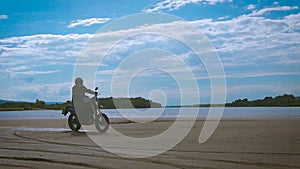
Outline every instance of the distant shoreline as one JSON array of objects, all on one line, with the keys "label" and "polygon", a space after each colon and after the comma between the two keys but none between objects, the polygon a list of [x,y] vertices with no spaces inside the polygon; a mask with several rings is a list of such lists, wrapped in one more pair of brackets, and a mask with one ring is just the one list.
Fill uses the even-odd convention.
[{"label": "distant shoreline", "polygon": [[195,108],[200,107],[198,108],[218,107],[300,107],[300,105],[284,105],[268,106],[264,105],[260,106],[239,106],[223,105],[224,106],[220,105],[199,105],[201,106],[195,105],[197,106],[193,105],[184,105],[182,106],[166,106],[166,108],[178,108],[182,107],[187,108]]},{"label": "distant shoreline", "polygon": [[24,111],[39,110],[62,110],[60,109],[49,109],[35,108],[30,109],[18,108],[0,108],[0,112],[3,111]]},{"label": "distant shoreline", "polygon": [[[18,108],[0,108],[0,112],[3,111],[30,111],[47,110],[63,110],[61,109],[50,109],[34,108],[30,109]],[[206,106],[208,105],[202,106],[192,106],[186,105],[184,106],[165,106],[166,109],[167,108],[202,108],[217,107],[221,107],[223,106],[218,105]],[[269,107],[267,108],[275,107],[273,108],[288,107],[300,107],[300,106],[225,106],[223,107],[229,108],[235,108],[233,107],[240,108],[242,107],[247,108],[264,107]],[[103,109],[117,109],[115,108],[100,108]],[[145,108],[134,108],[137,109],[147,109]],[[121,108],[124,109],[131,109],[129,108]],[[160,108],[164,108],[165,107],[160,107]],[[155,107],[153,108],[157,108],[159,107]]]},{"label": "distant shoreline", "polygon": [[[202,104],[186,105],[164,106],[169,108],[173,107],[177,108],[182,107],[300,107],[300,97],[296,97],[290,94],[285,94],[280,96],[272,97],[265,97],[264,99],[260,99],[249,101],[247,98],[243,99],[239,99],[234,101],[230,103],[220,104]],[[133,107],[137,109],[138,108],[163,108],[163,106],[159,103],[154,102],[150,100],[145,99],[141,97],[131,98],[115,98],[110,97],[108,98],[99,98],[99,104],[104,107],[100,109],[116,109],[115,104],[117,103],[124,109]],[[59,103],[53,104],[45,104],[47,102],[36,99],[36,103],[24,102],[5,102],[0,104],[0,111],[5,111],[40,110],[61,110],[67,106],[68,101],[64,103],[60,104]],[[127,104],[128,99],[129,99],[132,105]]]},{"label": "distant shoreline", "polygon": [[[61,110],[68,106],[71,102],[72,101],[67,101],[63,103],[59,103],[57,102],[53,104],[46,104],[50,102],[46,102],[38,99],[36,99],[36,102],[19,102],[0,100],[0,111],[12,111],[33,110]],[[115,106],[117,102],[118,107],[125,108],[133,108],[131,107],[138,108],[151,108],[149,107],[161,108],[162,106],[161,104],[141,97],[129,98],[114,98],[111,97],[107,98],[100,98],[99,97],[98,102],[102,107],[102,109],[115,109],[116,107]],[[132,104],[127,104],[128,102],[129,100]]]}]

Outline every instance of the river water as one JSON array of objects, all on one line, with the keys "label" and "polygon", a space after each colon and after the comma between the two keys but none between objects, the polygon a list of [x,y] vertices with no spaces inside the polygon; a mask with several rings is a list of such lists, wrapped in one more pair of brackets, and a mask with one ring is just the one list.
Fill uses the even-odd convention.
[{"label": "river water", "polygon": [[[192,112],[198,111],[197,117],[206,118],[208,114],[209,108],[157,108],[153,109],[123,109],[119,110],[113,109],[103,109],[102,111],[107,114],[109,118],[119,118],[123,117],[130,118],[158,118],[156,117],[170,118],[177,117],[180,110],[183,110],[183,116],[188,117],[194,116]],[[300,107],[226,107],[222,115],[222,118],[282,118],[300,118]],[[68,118],[61,114],[61,110],[33,110],[29,111],[0,111],[0,119],[4,120],[5,119],[57,119]]]}]

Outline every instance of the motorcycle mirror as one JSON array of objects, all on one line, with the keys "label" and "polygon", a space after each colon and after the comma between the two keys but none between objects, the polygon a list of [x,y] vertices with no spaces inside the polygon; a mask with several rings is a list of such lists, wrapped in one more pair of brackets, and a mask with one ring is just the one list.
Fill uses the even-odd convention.
[{"label": "motorcycle mirror", "polygon": [[96,87],[95,90],[98,90],[98,87]]}]

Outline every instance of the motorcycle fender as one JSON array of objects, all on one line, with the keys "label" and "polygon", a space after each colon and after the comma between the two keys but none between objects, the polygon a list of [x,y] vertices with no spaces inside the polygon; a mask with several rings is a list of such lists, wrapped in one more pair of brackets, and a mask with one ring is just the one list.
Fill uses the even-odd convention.
[{"label": "motorcycle fender", "polygon": [[68,113],[69,111],[71,114],[75,114],[75,110],[73,106],[68,106],[62,110],[62,113],[65,117]]}]

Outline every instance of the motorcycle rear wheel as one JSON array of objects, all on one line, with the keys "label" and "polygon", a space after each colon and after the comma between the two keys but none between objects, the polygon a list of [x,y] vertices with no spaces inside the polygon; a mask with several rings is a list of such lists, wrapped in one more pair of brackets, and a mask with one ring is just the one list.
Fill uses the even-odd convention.
[{"label": "motorcycle rear wheel", "polygon": [[74,114],[70,114],[68,118],[68,124],[71,130],[76,131],[77,131],[81,128],[81,124],[80,124],[78,119]]},{"label": "motorcycle rear wheel", "polygon": [[107,115],[102,113],[102,115],[97,115],[95,121],[95,126],[97,130],[101,133],[105,133],[108,130],[109,126],[110,123],[108,118]]}]

